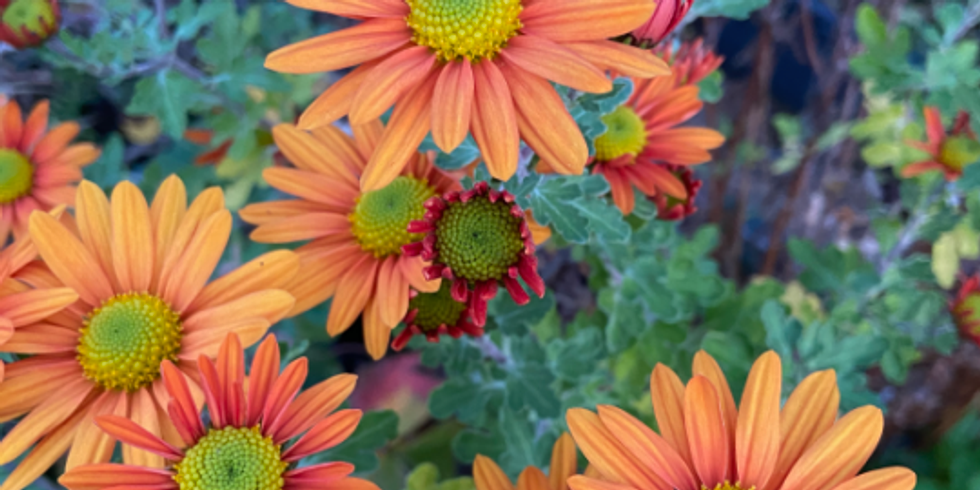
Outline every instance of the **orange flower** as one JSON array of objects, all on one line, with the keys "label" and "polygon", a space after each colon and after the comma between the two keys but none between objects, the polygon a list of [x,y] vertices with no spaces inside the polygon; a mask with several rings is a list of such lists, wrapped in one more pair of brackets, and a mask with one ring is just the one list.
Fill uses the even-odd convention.
[{"label": "orange flower", "polygon": [[596,139],[592,172],[604,175],[609,182],[614,202],[625,215],[631,213],[635,205],[633,187],[650,197],[663,193],[677,201],[686,201],[692,196],[684,181],[676,176],[668,165],[691,166],[709,161],[712,157],[708,150],[718,148],[724,141],[724,136],[712,129],[695,127],[675,127],[694,116],[704,105],[698,98],[698,87],[693,85],[677,85],[675,75],[649,80],[633,79],[635,88],[630,100],[603,118],[608,131]]},{"label": "orange flower", "polygon": [[333,297],[326,326],[329,334],[335,336],[346,331],[363,312],[365,346],[374,360],[385,356],[391,331],[408,312],[410,286],[422,292],[433,292],[439,289],[439,281],[427,281],[422,275],[422,260],[402,255],[401,247],[415,239],[407,230],[408,223],[425,215],[424,202],[432,196],[458,187],[458,183],[435,168],[430,161],[435,156],[416,153],[412,162],[390,185],[375,191],[361,192],[358,181],[385,129],[378,120],[370,124],[354,127],[354,139],[329,124],[308,133],[288,124],[281,124],[273,129],[273,135],[282,152],[297,168],[269,168],[262,174],[270,185],[300,199],[252,204],[242,209],[241,218],[258,226],[250,237],[262,243],[284,243],[313,240],[297,250],[301,263],[300,272],[287,288],[298,299],[290,315],[299,314]]},{"label": "orange flower", "polygon": [[632,35],[641,45],[650,46],[656,45],[672,33],[693,5],[694,0],[662,0],[656,2],[656,10],[643,25],[632,31]]},{"label": "orange flower", "polygon": [[668,65],[649,52],[608,40],[633,30],[653,13],[654,3],[649,0],[549,0],[289,0],[297,6],[361,20],[358,25],[279,49],[268,56],[265,67],[285,73],[314,73],[360,65],[317,98],[300,118],[299,128],[308,129],[326,125],[348,114],[353,125],[370,122],[395,105],[389,124],[360,179],[363,191],[379,190],[398,176],[430,129],[435,143],[446,153],[456,148],[471,131],[492,176],[505,181],[516,172],[520,138],[561,173],[581,174],[588,157],[585,139],[549,81],[586,92],[603,93],[613,88],[604,71],[610,69],[641,78],[669,74]]},{"label": "orange flower", "polygon": [[0,42],[5,42],[11,45],[16,49],[22,49],[39,45],[57,31],[61,16],[58,0],[0,0]]},{"label": "orange flower", "polygon": [[75,184],[82,179],[82,168],[98,159],[100,151],[90,143],[69,144],[79,133],[79,125],[74,122],[62,123],[47,132],[49,108],[49,101],[43,101],[34,107],[27,119],[23,120],[20,106],[14,100],[0,106],[0,245],[6,244],[12,229],[16,237],[26,233],[28,218],[35,209],[47,211],[58,205],[74,205]]},{"label": "orange flower", "polygon": [[668,221],[675,221],[691,215],[697,211],[694,201],[702,185],[702,181],[695,178],[690,168],[676,165],[666,164],[664,168],[675,176],[684,186],[687,191],[687,198],[679,199],[662,192],[647,198],[655,203],[658,209],[657,219]]},{"label": "orange flower", "polygon": [[[166,441],[129,418],[112,415],[99,416],[95,423],[109,435],[128,446],[150,453],[169,462],[165,470],[134,465],[98,464],[75,467],[62,476],[59,482],[70,490],[97,490],[113,488],[140,490],[282,489],[301,490],[335,488],[379,490],[369,481],[348,477],[356,468],[347,462],[329,462],[301,468],[289,468],[303,458],[336,446],[353,433],[361,418],[361,410],[342,410],[332,414],[354,390],[356,376],[348,374],[334,376],[297,395],[306,378],[308,361],[305,357],[293,361],[280,374],[280,355],[275,336],[268,336],[258,349],[249,376],[245,376],[245,361],[241,343],[236,335],[230,333],[221,345],[216,364],[203,355],[198,362],[197,378],[203,380],[204,399],[208,407],[210,424],[206,427],[199,413],[192,388],[193,383],[182,370],[169,361],[162,362],[163,377],[169,401],[167,412],[179,435],[179,443]],[[298,436],[298,440],[286,447],[288,441]]]},{"label": "orange flower", "polygon": [[[532,466],[526,467],[520,475],[516,486],[517,490],[568,490],[566,482],[568,478],[577,473],[577,459],[574,440],[565,432],[556,442],[553,447],[549,471],[547,477],[539,468]],[[495,462],[489,458],[478,454],[475,459],[473,470],[474,482],[477,490],[515,490],[515,487],[507,476]]]},{"label": "orange flower", "polygon": [[962,335],[967,338],[971,339],[976,344],[980,345],[980,274],[966,279],[957,294],[956,298],[949,305],[953,318]]},{"label": "orange flower", "polygon": [[657,54],[670,64],[678,85],[696,85],[706,77],[719,68],[724,61],[724,57],[716,55],[712,50],[704,47],[702,38],[698,38],[692,41],[683,42],[675,55],[672,52],[672,48],[668,43],[657,49]]},{"label": "orange flower", "polygon": [[907,178],[916,176],[926,172],[935,171],[943,172],[947,181],[954,181],[961,175],[964,167],[975,162],[980,156],[980,143],[970,127],[969,114],[964,111],[960,111],[955,120],[951,131],[948,136],[943,127],[939,110],[934,107],[926,106],[923,111],[925,120],[927,137],[927,142],[907,141],[908,145],[929,153],[930,159],[912,163],[902,168],[901,175]]},{"label": "orange flower", "polygon": [[651,393],[659,434],[616,406],[600,405],[597,414],[584,409],[569,409],[567,420],[574,439],[601,477],[573,476],[568,482],[572,490],[698,490],[703,489],[744,490],[913,490],[916,475],[906,468],[889,468],[858,475],[879,442],[884,422],[880,409],[872,406],[860,407],[837,420],[840,395],[833,370],[817,372],[803,380],[780,411],[782,376],[780,358],[772,351],[763,354],[752,367],[738,409],[720,366],[703,350],[694,357],[693,379],[685,386],[672,370],[658,363],[651,377]]},{"label": "orange flower", "polygon": [[[7,365],[7,378],[0,386],[0,420],[5,421],[24,416],[0,443],[0,464],[9,463],[37,443],[4,483],[1,490],[21,490],[68,450],[68,467],[110,461],[115,443],[91,424],[94,417],[105,414],[125,415],[154,434],[174,443],[177,432],[165,413],[170,399],[160,378],[160,362],[168,359],[186,371],[203,355],[213,357],[229,332],[236,332],[247,346],[253,344],[294,306],[293,296],[280,289],[298,270],[298,259],[291,251],[270,252],[209,283],[230,236],[232,219],[219,188],[206,189],[187,207],[185,185],[174,175],[162,184],[151,206],[132,182],[118,183],[110,200],[95,184],[83,180],[78,189],[76,218],[64,224],[44,213],[34,213],[30,220],[30,235],[48,269],[27,267],[17,278],[35,287],[70,287],[80,298],[76,303],[48,319],[17,328],[3,350],[32,356]],[[162,457],[132,448],[122,449],[125,463],[161,468]]]}]

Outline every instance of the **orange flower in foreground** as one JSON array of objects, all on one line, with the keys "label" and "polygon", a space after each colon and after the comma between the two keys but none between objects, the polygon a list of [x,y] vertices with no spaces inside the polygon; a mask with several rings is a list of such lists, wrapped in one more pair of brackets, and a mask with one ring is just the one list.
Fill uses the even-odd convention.
[{"label": "orange flower in foreground", "polygon": [[[181,440],[176,444],[165,440],[128,418],[111,415],[98,417],[95,424],[128,447],[136,447],[169,462],[164,470],[133,465],[101,464],[76,467],[62,476],[59,482],[70,490],[97,490],[115,488],[135,490],[162,490],[279,489],[302,490],[327,489],[378,490],[376,484],[349,476],[356,468],[347,462],[329,462],[301,468],[289,468],[301,459],[336,446],[352,434],[361,419],[361,410],[343,410],[330,414],[344,402],[354,388],[357,376],[345,374],[332,377],[298,394],[307,375],[307,358],[292,361],[281,373],[279,347],[274,336],[267,337],[257,350],[249,375],[245,375],[244,353],[236,335],[230,333],[221,346],[216,365],[203,355],[198,362],[197,377],[203,380],[204,398],[208,407],[210,424],[206,427],[199,413],[189,381],[183,371],[165,360],[161,369],[169,401],[167,412]],[[288,441],[298,436],[298,440],[287,446]]]},{"label": "orange flower in foreground", "polygon": [[362,192],[357,182],[385,129],[378,120],[370,124],[353,127],[354,139],[329,124],[308,133],[288,124],[282,124],[273,129],[273,135],[280,149],[296,168],[269,168],[262,174],[270,185],[299,199],[251,204],[241,210],[241,218],[258,226],[250,237],[261,243],[285,243],[312,240],[297,250],[301,263],[300,272],[287,288],[298,299],[291,315],[299,314],[333,297],[326,326],[330,335],[338,335],[351,326],[363,311],[365,347],[375,360],[385,356],[391,332],[408,312],[410,287],[423,292],[433,292],[439,289],[439,280],[427,281],[422,274],[423,262],[417,258],[404,256],[400,247],[415,240],[416,234],[407,233],[408,222],[423,217],[425,200],[458,187],[458,183],[434,167],[431,162],[434,156],[416,152],[410,165],[390,184],[380,190]]},{"label": "orange flower in foreground", "polygon": [[[111,460],[115,443],[90,422],[103,413],[126,416],[156,435],[176,444],[174,425],[165,414],[170,399],[160,378],[160,363],[166,359],[189,371],[202,355],[213,357],[229,332],[236,332],[247,346],[256,342],[293,307],[293,297],[279,288],[292,278],[298,268],[298,259],[291,251],[270,252],[209,283],[230,236],[232,219],[219,188],[206,189],[188,207],[184,184],[174,175],[162,184],[151,206],[132,182],[118,183],[110,199],[94,184],[83,180],[78,189],[76,219],[66,225],[39,211],[30,216],[30,236],[49,270],[37,267],[19,272],[18,279],[35,287],[69,287],[80,297],[76,303],[48,319],[18,328],[3,349],[32,356],[7,365],[7,378],[0,386],[0,422],[24,416],[0,442],[0,464],[9,463],[37,443],[2,485],[2,490],[21,490],[68,450],[68,468]],[[161,468],[161,457],[126,446],[122,453],[125,463]]]},{"label": "orange flower in foreground", "polygon": [[[567,479],[577,473],[577,458],[574,440],[565,432],[554,444],[550,463],[549,472],[547,476],[538,468],[533,466],[526,467],[519,476],[516,488],[520,490],[567,490]],[[473,467],[473,478],[477,490],[515,490],[515,487],[507,476],[495,462],[489,458],[482,455],[477,455]]]},{"label": "orange flower in foreground", "polygon": [[635,204],[633,187],[652,197],[662,193],[678,201],[687,201],[693,191],[665,164],[687,166],[699,164],[712,160],[709,150],[717,148],[724,142],[724,136],[714,129],[695,127],[675,127],[695,116],[704,105],[698,98],[698,87],[693,85],[676,86],[676,75],[648,80],[633,79],[634,91],[628,102],[602,118],[608,130],[595,140],[596,154],[592,161],[592,172],[604,175],[609,182],[614,202],[625,215],[631,213]]},{"label": "orange flower in foreground", "polygon": [[370,122],[395,105],[390,122],[360,179],[364,191],[380,189],[395,179],[430,130],[436,144],[446,153],[456,148],[471,131],[492,176],[505,181],[516,172],[520,138],[561,173],[581,174],[588,157],[586,144],[578,127],[549,81],[590,93],[605,93],[613,88],[604,71],[609,69],[641,78],[669,74],[668,66],[652,53],[608,40],[633,30],[653,13],[654,3],[649,0],[353,0],[341,2],[290,0],[296,6],[361,20],[361,24],[279,49],[268,56],[265,67],[285,73],[314,73],[360,65],[317,98],[300,118],[299,128],[309,129],[328,124],[348,114],[353,125]]},{"label": "orange flower in foreground", "polygon": [[964,281],[954,300],[950,302],[949,306],[955,323],[963,336],[980,345],[980,274],[969,278]]},{"label": "orange flower in foreground", "polygon": [[11,230],[18,236],[26,232],[28,219],[35,209],[47,211],[58,205],[73,205],[75,195],[75,184],[82,179],[82,168],[98,159],[100,152],[94,145],[87,143],[69,144],[81,130],[76,122],[62,123],[47,132],[49,104],[46,100],[36,105],[25,121],[17,101],[10,101],[0,105],[0,246],[6,244]]},{"label": "orange flower in foreground", "polygon": [[951,131],[948,136],[943,127],[939,110],[934,107],[925,107],[923,111],[925,120],[927,137],[927,142],[907,141],[908,145],[929,153],[930,159],[912,163],[902,168],[901,175],[906,178],[916,176],[926,172],[935,171],[943,172],[947,181],[956,180],[962,173],[964,167],[980,159],[980,145],[975,134],[970,127],[969,114],[964,111],[960,111],[955,120]]},{"label": "orange flower in foreground", "polygon": [[817,372],[803,380],[780,411],[782,376],[780,358],[772,351],[762,355],[752,367],[738,409],[723,373],[713,358],[701,350],[694,358],[693,379],[685,386],[673,371],[658,363],[651,376],[651,396],[660,434],[616,406],[600,405],[597,414],[584,409],[570,409],[566,419],[577,444],[601,477],[574,476],[568,481],[572,490],[693,490],[710,489],[733,490],[912,490],[917,477],[908,468],[887,468],[858,475],[879,442],[884,422],[880,409],[872,406],[860,407],[837,420],[840,395],[833,370]]}]

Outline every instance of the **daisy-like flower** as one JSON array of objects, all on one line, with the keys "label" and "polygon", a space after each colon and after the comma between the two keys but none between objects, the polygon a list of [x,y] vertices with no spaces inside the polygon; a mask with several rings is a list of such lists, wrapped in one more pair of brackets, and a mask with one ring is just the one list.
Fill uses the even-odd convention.
[{"label": "daisy-like flower", "polygon": [[672,33],[693,5],[694,0],[662,0],[656,2],[656,9],[644,24],[632,31],[632,36],[639,45],[646,47],[655,46]]},{"label": "daisy-like flower", "polygon": [[60,9],[58,0],[0,0],[0,42],[5,42],[17,49],[22,49],[39,45],[56,32],[60,21]]},{"label": "daisy-like flower", "polygon": [[[170,397],[160,377],[160,363],[167,360],[188,371],[201,355],[213,357],[229,332],[236,332],[247,346],[254,343],[293,307],[294,299],[281,288],[299,270],[298,258],[290,251],[270,252],[209,283],[230,236],[232,219],[219,188],[206,189],[188,206],[184,184],[174,175],[162,184],[151,206],[134,184],[125,181],[116,186],[110,199],[94,184],[84,180],[78,188],[76,218],[65,225],[46,213],[35,212],[30,219],[30,236],[47,268],[35,267],[19,272],[18,279],[34,287],[68,287],[80,297],[76,303],[48,319],[17,328],[4,350],[32,356],[7,365],[7,378],[0,386],[0,422],[24,416],[0,442],[0,464],[6,464],[35,446],[1,486],[2,490],[21,490],[68,450],[68,467],[110,460],[116,444],[90,422],[101,414],[127,416],[153,434],[175,443],[176,431],[166,412]],[[164,464],[159,456],[127,446],[122,453],[125,463],[153,467]]]},{"label": "daisy-like flower", "polygon": [[954,300],[950,302],[949,306],[954,320],[962,335],[980,346],[980,275],[975,275],[966,279],[963,283]]},{"label": "daisy-like flower", "polygon": [[17,237],[27,231],[28,219],[33,211],[38,209],[47,211],[59,205],[73,205],[75,195],[75,184],[82,179],[82,168],[98,159],[100,152],[94,145],[87,143],[70,144],[80,131],[79,125],[74,122],[62,123],[48,131],[49,102],[43,101],[36,105],[25,121],[17,101],[12,100],[0,105],[0,245],[6,244],[12,230]]},{"label": "daisy-like flower", "polygon": [[273,128],[273,136],[280,149],[296,168],[271,168],[264,171],[265,180],[273,187],[300,199],[252,204],[242,209],[241,218],[258,226],[251,235],[252,240],[265,243],[286,243],[311,240],[297,250],[301,263],[300,272],[287,288],[298,300],[290,315],[299,314],[333,297],[326,325],[329,334],[336,336],[348,329],[363,311],[365,348],[375,360],[385,356],[392,329],[405,317],[409,307],[410,288],[425,292],[436,292],[440,282],[423,279],[421,259],[402,255],[401,247],[417,239],[418,235],[407,232],[408,223],[425,215],[424,203],[433,196],[458,188],[458,183],[431,165],[434,156],[416,152],[412,163],[385,188],[363,193],[357,183],[383,132],[383,126],[376,120],[370,124],[353,127],[353,139],[333,126],[324,126],[308,133],[286,123]]},{"label": "daisy-like flower", "polygon": [[684,199],[679,199],[662,192],[648,198],[657,205],[658,211],[657,219],[667,221],[675,221],[691,215],[697,211],[694,201],[703,183],[700,179],[696,178],[690,168],[677,165],[665,164],[664,168],[675,176],[684,185],[688,196]]},{"label": "daisy-like flower", "polygon": [[663,44],[657,51],[660,56],[670,64],[678,85],[696,85],[706,77],[719,68],[724,61],[724,57],[716,55],[712,50],[704,46],[702,37],[694,40],[682,43],[675,55],[670,44]]},{"label": "daisy-like flower", "polygon": [[424,218],[410,223],[408,231],[412,233],[425,233],[424,238],[402,247],[407,256],[418,256],[433,263],[424,269],[423,273],[427,279],[443,278],[453,282],[450,288],[451,297],[460,302],[468,302],[470,317],[479,328],[485,325],[488,301],[496,296],[498,283],[502,283],[516,304],[522,305],[530,302],[530,297],[517,279],[522,278],[530,289],[541,298],[545,294],[545,285],[537,270],[534,240],[524,212],[509,192],[490,189],[486,182],[478,182],[472,189],[465,191],[454,191],[432,198],[425,203],[426,211]]},{"label": "daisy-like flower", "polygon": [[669,74],[669,67],[652,53],[609,40],[635,29],[654,12],[654,3],[647,0],[290,0],[293,5],[361,20],[361,24],[279,49],[268,56],[265,67],[285,73],[314,73],[360,65],[317,98],[299,119],[299,128],[308,129],[328,124],[348,114],[353,125],[368,123],[394,106],[390,121],[360,179],[363,191],[378,190],[395,179],[430,130],[436,144],[445,152],[452,151],[471,132],[493,177],[507,181],[516,171],[521,138],[560,173],[581,174],[588,157],[587,144],[550,81],[584,92],[605,93],[613,87],[604,72],[609,69],[641,78]]},{"label": "daisy-like flower", "polygon": [[421,293],[412,289],[408,312],[402,322],[406,325],[404,329],[392,342],[392,348],[396,351],[402,350],[414,335],[424,335],[429,342],[438,342],[441,335],[449,335],[454,338],[460,338],[464,333],[476,337],[483,336],[483,328],[475,325],[470,318],[470,313],[466,303],[457,301],[451,293],[451,283],[443,280],[441,286],[437,292]]},{"label": "daisy-like flower", "polygon": [[980,159],[980,143],[970,126],[969,114],[964,111],[960,111],[956,118],[949,134],[946,133],[941,120],[941,114],[937,108],[928,106],[923,109],[927,136],[927,142],[913,141],[905,141],[908,145],[923,151],[929,154],[929,159],[912,163],[902,168],[901,175],[907,178],[916,176],[926,172],[937,171],[943,172],[947,181],[953,181],[959,178],[964,168]]},{"label": "daisy-like flower", "polygon": [[[526,467],[519,476],[516,486],[516,490],[568,490],[567,482],[568,478],[577,473],[577,458],[574,440],[565,432],[556,442],[553,447],[548,476],[539,468],[532,466]],[[493,460],[483,455],[477,455],[474,462],[473,471],[474,482],[477,490],[515,490],[515,486],[511,482],[507,476]]]},{"label": "daisy-like flower", "polygon": [[872,406],[860,407],[837,419],[840,395],[833,370],[816,372],[802,381],[780,410],[782,377],[780,358],[772,351],[763,354],[752,366],[738,409],[722,370],[711,356],[702,351],[694,357],[693,377],[685,386],[673,371],[659,363],[651,376],[651,397],[660,434],[615,406],[599,405],[598,414],[584,409],[570,409],[566,418],[577,445],[600,474],[600,479],[574,475],[568,482],[572,490],[710,490],[912,490],[917,479],[910,469],[898,467],[858,474],[878,444],[884,423],[880,409]]},{"label": "daisy-like flower", "polygon": [[[676,176],[669,165],[691,166],[711,160],[709,151],[722,145],[725,137],[713,129],[696,127],[676,127],[701,111],[703,104],[698,98],[698,87],[694,85],[677,85],[675,75],[648,80],[633,79],[635,89],[630,99],[624,104],[602,118],[608,130],[595,141],[596,154],[592,161],[592,173],[604,174],[610,185],[613,201],[624,214],[631,213],[635,205],[633,187],[650,197],[663,193],[677,201],[687,201],[691,196],[685,182]],[[546,165],[542,171],[551,171]]]},{"label": "daisy-like flower", "polygon": [[299,490],[332,489],[379,490],[369,481],[348,477],[356,468],[347,462],[330,462],[302,468],[294,467],[300,459],[336,446],[352,434],[361,419],[361,410],[336,410],[355,388],[356,376],[348,374],[337,375],[299,393],[307,374],[307,358],[292,361],[281,373],[279,347],[274,336],[267,337],[258,348],[248,376],[241,344],[235,334],[229,334],[221,346],[216,364],[204,355],[199,359],[197,377],[201,379],[210,422],[205,426],[194,399],[192,383],[181,369],[168,361],[162,362],[163,379],[169,398],[167,412],[179,436],[179,443],[168,442],[129,418],[112,415],[99,416],[94,423],[123,444],[155,455],[168,463],[162,470],[135,465],[99,464],[76,467],[62,476],[59,482],[70,490],[94,490],[122,488],[134,490]]}]

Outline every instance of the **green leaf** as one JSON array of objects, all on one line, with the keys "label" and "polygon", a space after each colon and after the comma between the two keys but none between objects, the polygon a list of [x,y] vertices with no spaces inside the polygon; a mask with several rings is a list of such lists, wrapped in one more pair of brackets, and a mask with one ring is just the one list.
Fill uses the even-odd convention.
[{"label": "green leaf", "polygon": [[536,363],[525,363],[518,369],[509,370],[506,382],[506,397],[509,407],[513,410],[519,410],[524,407],[528,407],[534,410],[540,417],[551,418],[559,416],[560,412],[560,402],[550,385],[555,379],[553,374],[546,366]]},{"label": "green leaf", "polygon": [[855,28],[859,38],[862,43],[869,46],[881,45],[888,41],[887,30],[885,23],[880,17],[874,7],[867,3],[862,3],[857,10],[855,20]]},{"label": "green leaf", "polygon": [[603,197],[610,187],[602,176],[563,176],[550,178],[536,187],[531,194],[530,205],[536,220],[543,225],[551,225],[563,238],[574,243],[587,243],[592,232],[602,240],[619,243],[627,241],[631,233],[631,228],[617,209]]},{"label": "green leaf", "polygon": [[690,22],[699,17],[724,17],[739,20],[746,20],[752,12],[762,8],[769,4],[769,0],[697,0],[693,5],[686,17],[685,21]]},{"label": "green leaf", "polygon": [[784,359],[792,359],[795,347],[801,333],[800,325],[792,318],[787,315],[785,307],[776,300],[769,300],[762,306],[761,317],[767,333],[767,345],[778,353]]},{"label": "green leaf", "polygon": [[362,418],[353,434],[338,446],[310,458],[316,462],[337,461],[344,461],[354,464],[357,473],[364,474],[373,471],[379,464],[376,452],[397,436],[398,420],[396,413],[390,410],[366,412]]},{"label": "green leaf", "polygon": [[554,359],[552,363],[556,374],[563,379],[571,381],[576,381],[588,375],[594,371],[596,362],[600,360],[605,353],[602,333],[599,328],[589,327],[579,331],[572,337],[568,339],[556,339],[548,344],[549,358]]},{"label": "green leaf", "polygon": [[168,70],[162,70],[154,75],[141,79],[136,84],[133,96],[125,111],[128,115],[151,115],[157,117],[160,121],[163,129],[171,138],[178,139],[182,138],[187,125],[187,113],[194,106],[196,94],[201,89],[198,84],[181,74]]},{"label": "green leaf", "polygon": [[85,169],[85,177],[98,185],[104,189],[110,188],[123,179],[124,159],[124,155],[125,145],[121,136],[117,133],[113,133],[102,147],[102,151],[98,160]]},{"label": "green leaf", "polygon": [[542,299],[531,293],[531,301],[524,305],[517,305],[506,291],[501,289],[495,298],[488,303],[488,313],[495,321],[499,325],[531,327],[541,321],[555,305],[554,294],[546,294]]},{"label": "green leaf", "polygon": [[490,394],[479,384],[463,378],[451,378],[430,393],[428,405],[432,416],[438,419],[444,419],[456,415],[460,420],[473,422],[483,410],[483,405]]},{"label": "green leaf", "polygon": [[698,83],[699,90],[698,95],[700,99],[706,103],[716,103],[721,99],[724,92],[723,88],[724,84],[724,76],[720,70],[715,70]]},{"label": "green leaf", "polygon": [[815,145],[816,149],[820,151],[825,151],[840,143],[846,138],[848,137],[852,123],[849,122],[837,121],[830,126],[818,139]]}]

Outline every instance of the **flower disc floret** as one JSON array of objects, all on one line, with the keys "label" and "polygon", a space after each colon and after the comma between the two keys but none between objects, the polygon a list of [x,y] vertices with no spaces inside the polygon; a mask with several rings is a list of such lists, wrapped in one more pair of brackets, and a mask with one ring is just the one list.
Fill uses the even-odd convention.
[{"label": "flower disc floret", "polygon": [[411,10],[405,21],[413,32],[412,40],[415,44],[430,47],[441,61],[451,61],[465,58],[475,61],[495,56],[517,32],[522,27],[519,17],[522,10],[521,0],[405,0]]},{"label": "flower disc floret", "polygon": [[477,337],[483,335],[483,329],[470,322],[467,304],[454,299],[449,281],[442,281],[439,291],[428,293],[423,293],[414,291],[409,303],[408,313],[403,321],[407,326],[392,342],[392,348],[397,351],[401,350],[414,335],[424,335],[429,342],[438,342],[440,336],[446,334],[456,338],[461,337],[464,333]]},{"label": "flower disc floret", "polygon": [[34,168],[26,156],[15,150],[0,148],[0,204],[7,204],[29,194],[33,186]]},{"label": "flower disc floret", "polygon": [[174,479],[182,490],[281,490],[284,485],[283,475],[289,463],[281,460],[280,446],[275,444],[271,437],[264,436],[258,427],[226,427],[222,429],[212,429],[192,447],[186,453],[185,458],[175,465]]},{"label": "flower disc floret", "polygon": [[163,300],[154,295],[145,293],[126,293],[114,296],[92,311],[83,322],[77,352],[77,358],[86,377],[105,389],[133,392],[147,386],[160,377],[160,363],[165,360],[176,361],[181,344],[182,328],[179,315]]},{"label": "flower disc floret", "polygon": [[362,249],[379,258],[400,254],[402,246],[420,239],[420,235],[407,232],[407,226],[411,221],[421,219],[425,212],[424,203],[437,193],[426,180],[405,176],[400,176],[387,186],[379,190],[369,192],[359,197],[353,212],[349,217],[354,235]]},{"label": "flower disc floret", "polygon": [[601,161],[611,161],[626,155],[637,155],[643,150],[647,143],[647,135],[643,119],[630,107],[623,105],[601,118],[608,129],[595,140],[596,158]]}]

